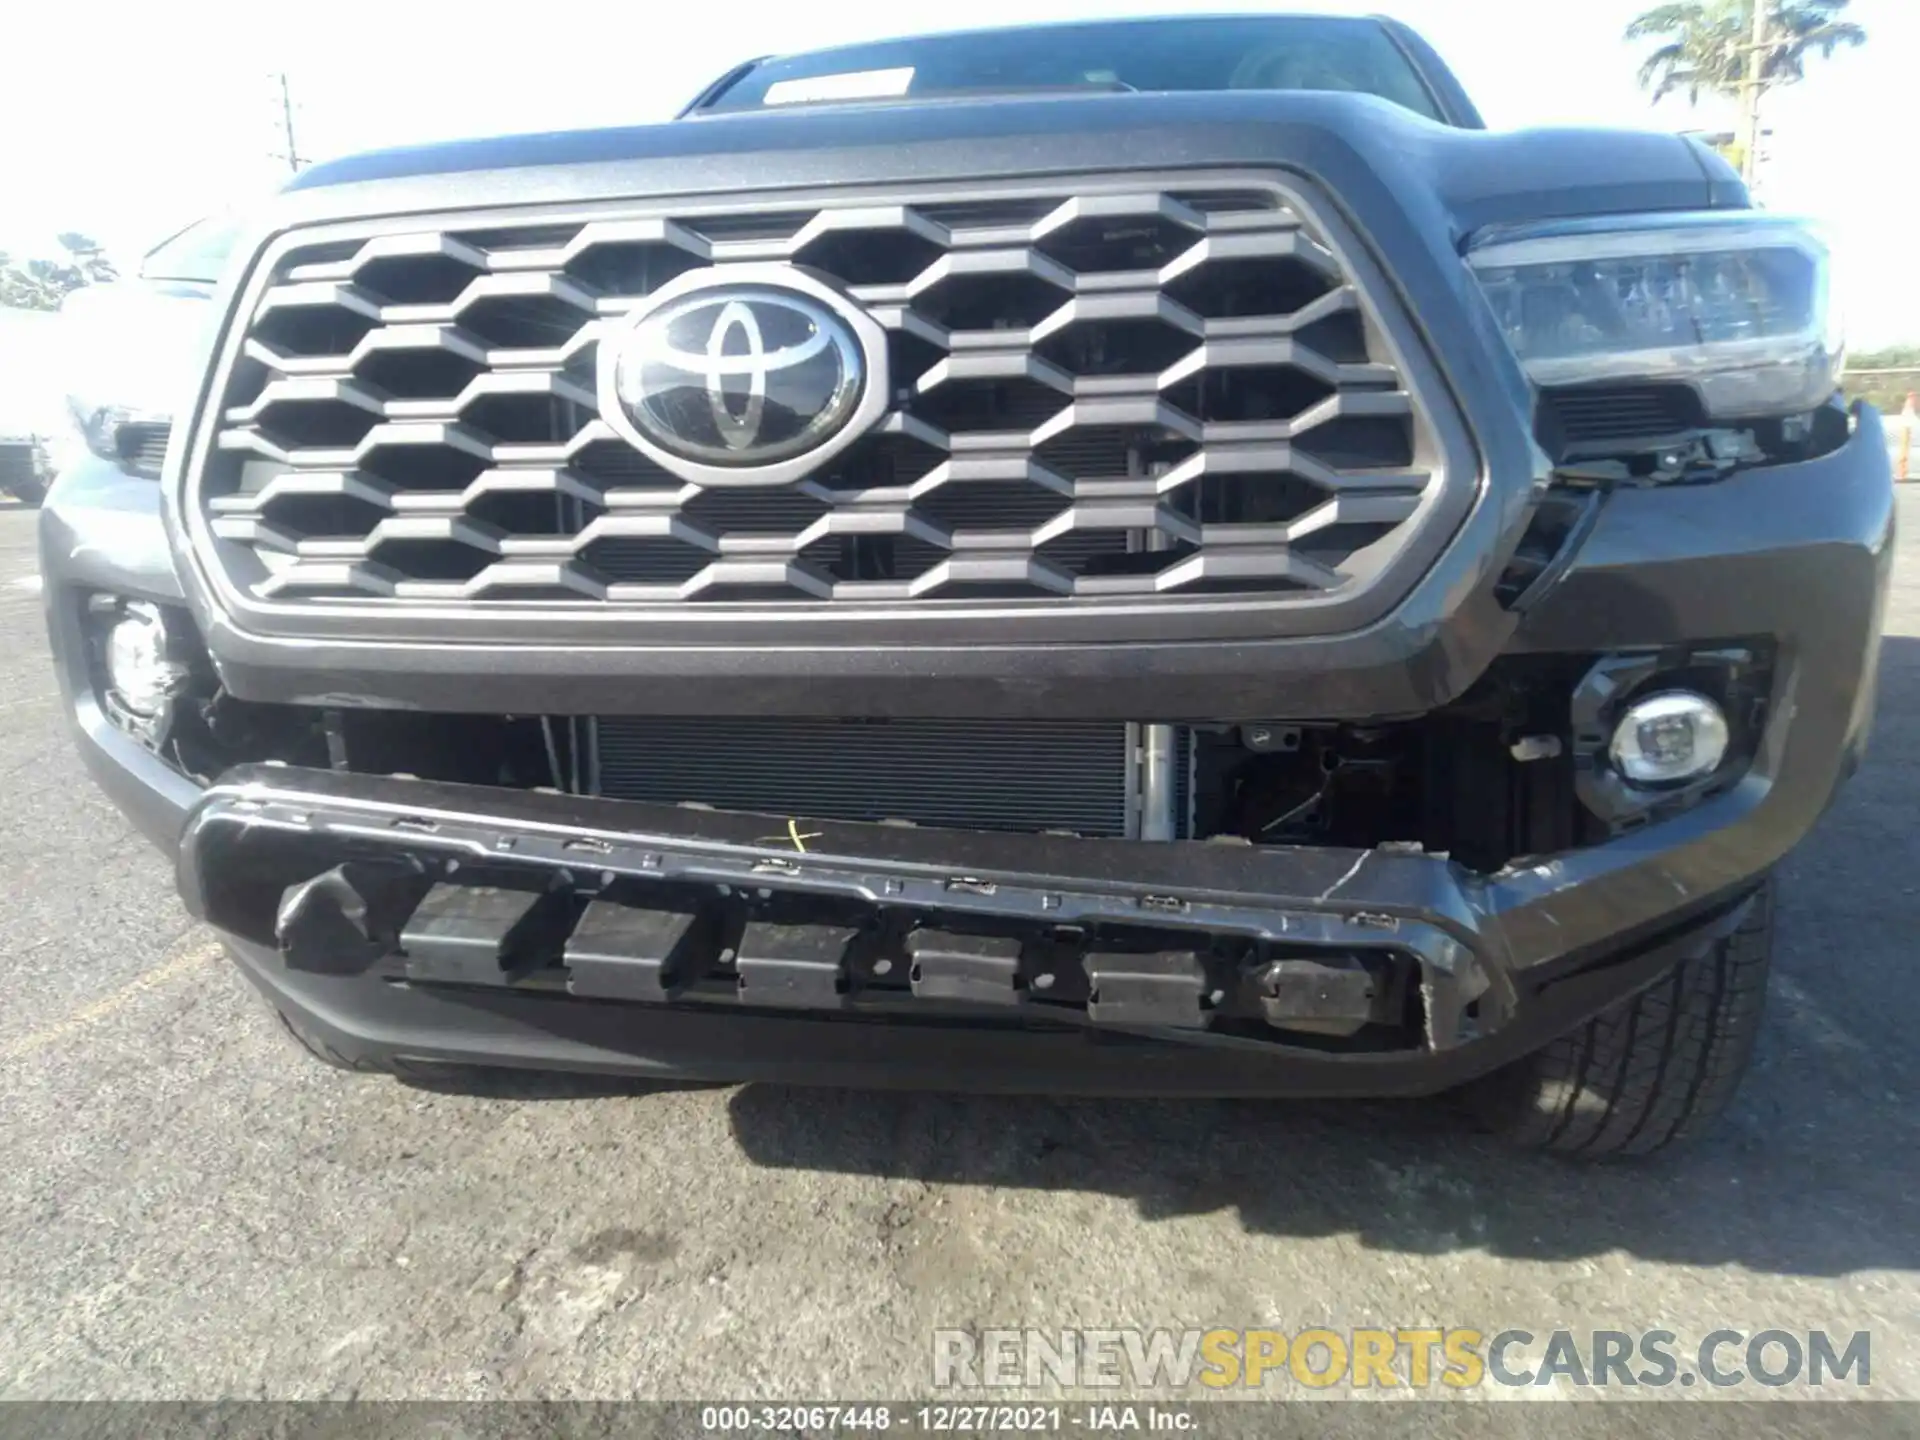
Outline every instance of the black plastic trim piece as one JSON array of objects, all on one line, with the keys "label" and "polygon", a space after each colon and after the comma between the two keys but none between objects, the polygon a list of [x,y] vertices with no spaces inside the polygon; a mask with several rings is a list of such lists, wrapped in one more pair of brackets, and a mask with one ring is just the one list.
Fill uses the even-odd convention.
[{"label": "black plastic trim piece", "polygon": [[270,948],[232,938],[228,946],[244,974],[279,1009],[337,1052],[373,1066],[421,1062],[527,1067],[718,1083],[767,1082],[960,1088],[984,1093],[1166,1097],[1247,1096],[1419,1096],[1451,1088],[1528,1054],[1645,987],[1731,929],[1751,902],[1736,902],[1690,926],[1531,991],[1511,1024],[1453,1048],[1439,1051],[1346,1052],[1259,1042],[1236,1043],[1200,1032],[1163,1029],[1144,1033],[996,1024],[986,1012],[945,1019],[857,1023],[804,1012],[660,1008],[495,987],[440,987],[391,984],[369,976],[321,975],[287,969]]}]

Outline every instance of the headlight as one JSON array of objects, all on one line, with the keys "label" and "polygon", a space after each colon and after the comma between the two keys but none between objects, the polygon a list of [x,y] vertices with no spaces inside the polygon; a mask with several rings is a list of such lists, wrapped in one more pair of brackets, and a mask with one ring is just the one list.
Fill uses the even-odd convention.
[{"label": "headlight", "polygon": [[190,381],[211,311],[206,287],[128,281],[76,290],[65,299],[60,320],[61,367],[75,440],[87,450],[137,475],[157,476],[169,437],[172,410],[185,382]]},{"label": "headlight", "polygon": [[143,411],[124,406],[95,405],[71,394],[67,403],[81,442],[90,453],[114,462],[134,474],[157,479],[171,428],[171,418],[163,412]]},{"label": "headlight", "polygon": [[1481,235],[1467,255],[1504,332],[1529,376],[1541,387],[1608,381],[1681,382],[1698,392],[1708,420],[1727,422],[1804,413],[1821,405],[1837,390],[1844,349],[1831,300],[1827,249],[1804,225],[1751,211],[1634,216],[1496,228]]}]

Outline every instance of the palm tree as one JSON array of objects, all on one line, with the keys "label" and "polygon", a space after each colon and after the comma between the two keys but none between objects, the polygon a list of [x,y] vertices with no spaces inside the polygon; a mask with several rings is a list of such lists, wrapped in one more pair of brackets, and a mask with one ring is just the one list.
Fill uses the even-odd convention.
[{"label": "palm tree", "polygon": [[116,269],[97,242],[78,232],[64,232],[56,238],[67,254],[66,262],[38,258],[19,261],[0,251],[0,306],[40,310],[58,310],[65,294],[89,284],[109,282],[119,278]]},{"label": "palm tree", "polygon": [[[1743,100],[1743,169],[1751,179],[1759,97],[1768,89],[1803,80],[1807,59],[1816,52],[1828,58],[1841,46],[1854,47],[1866,42],[1865,29],[1842,17],[1851,0],[1682,0],[1657,6],[1633,19],[1624,33],[1629,42],[1661,40],[1639,67],[1639,82],[1657,100],[1681,91],[1696,105],[1703,94],[1737,96]],[[1759,3],[1767,6],[1764,14],[1755,14]]]},{"label": "palm tree", "polygon": [[[1684,0],[1655,7],[1632,20],[1624,34],[1628,41],[1665,40],[1645,58],[1639,72],[1640,85],[1651,90],[1655,101],[1683,88],[1695,103],[1703,93],[1736,95],[1745,82],[1753,32],[1753,0]],[[1851,0],[1771,0],[1762,77],[1767,86],[1803,80],[1805,62],[1813,51],[1829,57],[1838,47],[1862,45],[1868,36],[1861,26],[1840,18]]]}]

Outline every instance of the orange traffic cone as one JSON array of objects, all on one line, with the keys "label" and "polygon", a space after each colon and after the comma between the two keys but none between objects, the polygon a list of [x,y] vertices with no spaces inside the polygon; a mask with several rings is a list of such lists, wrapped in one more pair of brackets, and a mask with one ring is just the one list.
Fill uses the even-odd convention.
[{"label": "orange traffic cone", "polygon": [[1920,413],[1917,409],[1915,392],[1909,391],[1901,412],[1902,428],[1898,446],[1896,469],[1896,479],[1904,482],[1910,478],[1910,463],[1914,432],[1920,424]]}]

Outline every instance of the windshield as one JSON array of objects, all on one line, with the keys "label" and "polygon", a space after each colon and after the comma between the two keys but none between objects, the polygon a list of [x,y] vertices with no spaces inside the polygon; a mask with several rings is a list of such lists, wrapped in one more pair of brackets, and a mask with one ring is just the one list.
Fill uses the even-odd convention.
[{"label": "windshield", "polygon": [[1371,93],[1429,118],[1441,119],[1433,99],[1406,55],[1378,23],[1360,18],[1245,16],[1023,27],[889,41],[768,59],[752,67],[703,104],[707,111],[734,111],[784,105],[1009,90],[1089,89],[1155,91],[1328,90]]},{"label": "windshield", "polygon": [[237,222],[230,216],[214,216],[193,223],[164,241],[145,255],[140,268],[140,278],[148,280],[179,280],[217,283],[236,236]]}]

